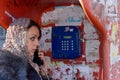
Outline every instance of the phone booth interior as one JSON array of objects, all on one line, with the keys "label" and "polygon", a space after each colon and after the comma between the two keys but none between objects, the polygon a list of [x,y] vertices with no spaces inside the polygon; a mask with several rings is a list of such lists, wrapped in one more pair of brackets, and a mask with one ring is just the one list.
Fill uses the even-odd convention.
[{"label": "phone booth interior", "polygon": [[[120,69],[117,68],[119,67],[115,68],[114,62],[118,64],[119,60],[113,61],[113,59],[119,58],[118,54],[114,54],[117,52],[112,52],[111,41],[110,36],[117,35],[118,37],[114,39],[114,36],[113,39],[115,41],[119,39],[119,34],[117,34],[119,28],[118,25],[119,20],[115,18],[115,19],[111,15],[114,11],[111,11],[110,15],[104,16],[104,10],[102,13],[98,11],[100,11],[105,9],[106,8],[101,6],[108,6],[108,5],[104,3],[100,4],[101,2],[100,1],[106,1],[107,4],[107,0],[103,0],[97,1],[99,2],[92,2],[92,0],[24,0],[0,0],[0,25],[6,29],[7,29],[9,24],[15,19],[21,17],[29,17],[38,22],[42,29],[42,37],[40,41],[40,48],[45,54],[46,61],[48,65],[48,71],[52,78],[56,80],[109,80],[115,80],[119,78],[119,74],[116,72]],[[106,24],[111,24],[109,25],[115,28],[106,29]],[[113,18],[114,22],[108,19],[106,20],[108,16]],[[115,6],[117,3],[113,2]],[[115,57],[111,57],[111,55],[114,55],[114,56]],[[117,74],[116,77],[113,75]],[[113,32],[115,34],[112,34],[112,30]]]}]

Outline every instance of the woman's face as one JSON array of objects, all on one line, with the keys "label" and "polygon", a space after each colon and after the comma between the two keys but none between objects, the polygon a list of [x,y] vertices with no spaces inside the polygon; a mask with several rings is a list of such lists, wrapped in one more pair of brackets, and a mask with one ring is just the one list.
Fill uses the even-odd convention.
[{"label": "woman's face", "polygon": [[33,56],[36,49],[38,49],[39,45],[39,36],[40,36],[38,28],[36,26],[32,26],[31,29],[30,27],[27,33],[27,46],[28,50],[32,56]]}]

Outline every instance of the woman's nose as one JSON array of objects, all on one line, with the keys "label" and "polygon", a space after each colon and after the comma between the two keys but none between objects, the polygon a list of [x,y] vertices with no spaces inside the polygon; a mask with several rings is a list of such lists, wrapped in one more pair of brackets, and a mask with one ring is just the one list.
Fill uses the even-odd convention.
[{"label": "woman's nose", "polygon": [[39,46],[40,45],[39,40],[36,40],[36,44],[35,42],[36,46]]}]

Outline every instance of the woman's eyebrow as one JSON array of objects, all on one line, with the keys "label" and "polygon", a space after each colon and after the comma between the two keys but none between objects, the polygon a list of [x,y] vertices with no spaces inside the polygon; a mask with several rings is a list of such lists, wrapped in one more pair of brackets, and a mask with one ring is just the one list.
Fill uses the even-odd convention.
[{"label": "woman's eyebrow", "polygon": [[39,37],[39,35],[35,34],[31,34],[31,36]]}]

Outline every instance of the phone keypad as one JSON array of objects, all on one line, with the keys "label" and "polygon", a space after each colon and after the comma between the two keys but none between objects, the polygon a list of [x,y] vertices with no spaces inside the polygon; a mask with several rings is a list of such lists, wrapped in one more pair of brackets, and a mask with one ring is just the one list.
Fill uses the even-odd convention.
[{"label": "phone keypad", "polygon": [[74,41],[72,40],[62,40],[61,43],[61,50],[64,51],[74,50]]}]

